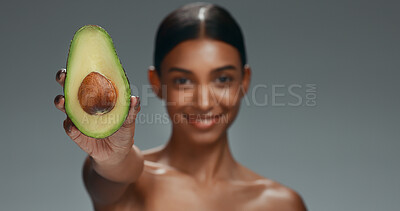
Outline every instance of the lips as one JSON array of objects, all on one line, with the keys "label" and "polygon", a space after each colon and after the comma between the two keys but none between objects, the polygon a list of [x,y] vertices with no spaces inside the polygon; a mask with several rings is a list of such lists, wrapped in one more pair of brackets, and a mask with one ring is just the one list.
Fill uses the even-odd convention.
[{"label": "lips", "polygon": [[219,118],[221,115],[222,114],[216,115],[203,115],[187,114],[183,114],[183,115],[187,120],[192,121],[201,121],[210,120],[215,118]]},{"label": "lips", "polygon": [[183,115],[188,121],[188,123],[198,129],[207,129],[212,127],[219,119],[221,115],[222,114],[216,115],[203,115],[183,114]]}]

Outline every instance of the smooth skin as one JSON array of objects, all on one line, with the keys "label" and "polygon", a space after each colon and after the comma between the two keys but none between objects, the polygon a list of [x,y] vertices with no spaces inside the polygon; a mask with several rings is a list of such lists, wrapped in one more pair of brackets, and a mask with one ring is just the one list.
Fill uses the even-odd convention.
[{"label": "smooth skin", "polygon": [[[167,54],[161,65],[161,77],[151,66],[148,71],[149,81],[158,97],[166,102],[167,110],[172,123],[172,133],[166,145],[141,152],[134,144],[135,119],[140,109],[140,99],[131,97],[131,106],[127,120],[116,133],[105,139],[95,140],[80,133],[68,118],[64,121],[64,128],[67,134],[88,156],[84,163],[83,172],[84,183],[93,202],[95,210],[104,211],[146,210],[151,211],[210,210],[222,210],[305,211],[306,207],[298,194],[289,188],[257,174],[235,161],[230,151],[227,130],[238,114],[241,100],[248,90],[251,74],[250,66],[241,64],[238,50],[224,42],[203,38],[181,42]],[[207,128],[196,127],[187,120],[210,115],[219,117],[215,124]],[[64,112],[64,98],[61,94],[55,98],[55,106]],[[60,85],[64,84],[65,70],[59,70],[56,78]]]}]

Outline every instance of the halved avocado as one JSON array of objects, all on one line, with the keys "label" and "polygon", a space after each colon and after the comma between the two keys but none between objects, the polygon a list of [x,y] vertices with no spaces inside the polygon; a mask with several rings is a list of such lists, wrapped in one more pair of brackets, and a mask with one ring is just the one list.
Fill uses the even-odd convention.
[{"label": "halved avocado", "polygon": [[130,105],[130,100],[131,92],[128,79],[115,50],[111,37],[104,29],[99,26],[93,25],[86,25],[79,29],[75,34],[71,43],[68,56],[66,70],[66,77],[64,86],[65,104],[65,111],[76,127],[84,134],[90,137],[101,139],[110,136],[120,128],[127,117]]}]

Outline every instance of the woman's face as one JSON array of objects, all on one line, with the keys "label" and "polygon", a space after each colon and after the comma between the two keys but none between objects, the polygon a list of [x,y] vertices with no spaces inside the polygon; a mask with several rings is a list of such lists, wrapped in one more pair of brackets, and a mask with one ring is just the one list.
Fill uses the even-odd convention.
[{"label": "woman's face", "polygon": [[162,97],[166,102],[167,110],[173,124],[173,130],[184,139],[198,143],[210,143],[215,141],[224,134],[235,118],[240,108],[240,101],[247,90],[250,78],[250,70],[248,66],[243,67],[241,63],[239,52],[232,46],[223,42],[209,39],[196,39],[183,42],[174,47],[166,56],[161,65],[161,78],[157,77],[155,71],[150,71],[149,74],[151,84],[161,91],[157,92],[158,96]]}]

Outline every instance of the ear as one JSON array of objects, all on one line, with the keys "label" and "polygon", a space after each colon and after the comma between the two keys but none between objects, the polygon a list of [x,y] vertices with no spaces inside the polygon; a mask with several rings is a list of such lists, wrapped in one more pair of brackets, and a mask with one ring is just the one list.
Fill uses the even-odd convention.
[{"label": "ear", "polygon": [[157,72],[154,67],[155,66],[150,66],[148,69],[148,77],[150,84],[152,87],[153,92],[161,99],[162,99],[162,92],[161,81],[159,76]]},{"label": "ear", "polygon": [[239,97],[243,97],[248,92],[249,84],[250,86],[251,74],[251,69],[249,65],[247,64],[245,64],[243,68],[243,76],[241,86],[242,86],[241,89],[241,96]]}]

